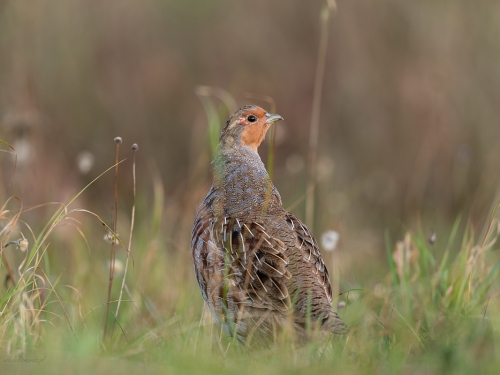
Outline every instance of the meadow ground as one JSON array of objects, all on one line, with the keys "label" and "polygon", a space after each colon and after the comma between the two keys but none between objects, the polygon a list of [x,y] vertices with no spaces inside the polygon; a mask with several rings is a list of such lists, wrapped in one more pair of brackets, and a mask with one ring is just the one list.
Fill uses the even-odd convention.
[{"label": "meadow ground", "polygon": [[[273,374],[277,373],[422,374],[462,374],[497,373],[500,367],[498,342],[500,338],[499,263],[497,240],[500,228],[494,207],[482,233],[475,233],[468,221],[458,218],[447,234],[442,233],[440,242],[419,232],[409,232],[397,242],[387,236],[385,276],[373,281],[373,275],[358,275],[360,279],[350,282],[340,279],[338,298],[339,312],[352,331],[344,337],[317,338],[304,346],[298,346],[285,339],[268,349],[248,349],[223,336],[205,310],[193,276],[189,250],[183,245],[189,232],[180,223],[178,228],[168,231],[160,223],[165,213],[162,209],[150,211],[138,201],[132,241],[126,234],[115,241],[116,261],[112,290],[108,298],[110,243],[114,237],[96,214],[78,207],[78,196],[63,205],[47,205],[55,213],[42,231],[33,234],[24,217],[32,211],[15,198],[7,199],[1,211],[2,270],[5,274],[1,303],[0,333],[2,373],[126,373]],[[163,207],[161,186],[156,186],[156,207]],[[131,215],[122,214],[118,219],[131,225]],[[172,228],[181,219],[164,218]],[[326,257],[342,268],[341,258]],[[29,244],[14,241],[24,236]],[[105,325],[106,306],[109,306],[109,318]],[[334,269],[331,276],[335,285],[337,278]],[[127,259],[125,247],[130,250],[129,265]]]},{"label": "meadow ground", "polygon": [[[500,214],[494,200],[499,198],[500,64],[498,1],[482,2],[423,0],[339,1],[288,1],[196,0],[93,2],[85,0],[1,1],[0,9],[0,374],[271,374],[500,374]],[[330,272],[335,305],[352,332],[343,337],[319,337],[299,346],[285,337],[267,349],[247,348],[222,335],[206,311],[193,272],[189,248],[191,228],[197,207],[209,187],[211,154],[217,145],[221,125],[239,105],[253,103],[284,116],[286,126],[277,123],[260,152],[272,173],[276,147],[274,180],[286,206],[312,228]],[[141,144],[135,173],[135,150],[116,156],[109,143],[118,134]],[[340,240],[330,252],[320,239],[329,229],[340,233]],[[119,177],[113,183],[113,160],[122,160]]]}]

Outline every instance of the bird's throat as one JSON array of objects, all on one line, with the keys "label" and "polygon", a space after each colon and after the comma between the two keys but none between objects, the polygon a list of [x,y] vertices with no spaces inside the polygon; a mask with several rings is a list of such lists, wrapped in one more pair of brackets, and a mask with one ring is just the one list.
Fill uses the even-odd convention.
[{"label": "bird's throat", "polygon": [[238,212],[253,213],[258,215],[264,212],[270,204],[279,202],[281,204],[279,196],[270,179],[266,169],[259,156],[254,150],[249,147],[243,147],[227,152],[219,152],[214,159],[214,188],[221,191],[220,200],[217,205],[219,213],[230,216]]}]

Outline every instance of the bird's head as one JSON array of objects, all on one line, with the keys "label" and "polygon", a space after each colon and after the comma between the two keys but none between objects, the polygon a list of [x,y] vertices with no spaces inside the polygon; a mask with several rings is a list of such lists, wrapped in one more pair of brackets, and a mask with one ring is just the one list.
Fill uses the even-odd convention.
[{"label": "bird's head", "polygon": [[263,140],[270,126],[275,122],[283,119],[280,115],[267,113],[265,110],[257,106],[251,105],[243,107],[234,113],[228,120],[220,135],[220,143],[222,147],[247,146],[257,152],[257,149]]}]

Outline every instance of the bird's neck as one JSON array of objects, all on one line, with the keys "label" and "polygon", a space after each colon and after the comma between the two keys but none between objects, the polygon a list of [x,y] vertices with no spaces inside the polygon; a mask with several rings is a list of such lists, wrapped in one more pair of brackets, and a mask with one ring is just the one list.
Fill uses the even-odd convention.
[{"label": "bird's neck", "polygon": [[220,147],[216,152],[213,163],[214,165],[214,185],[218,188],[222,188],[236,184],[244,186],[249,185],[249,187],[265,184],[270,181],[267,171],[258,153],[250,147],[246,146],[237,146],[233,145],[232,147]]},{"label": "bird's neck", "polygon": [[244,213],[253,215],[265,211],[270,207],[281,206],[281,200],[277,191],[271,181],[264,165],[258,154],[251,148],[247,146],[235,146],[226,148],[219,148],[214,159],[214,187],[221,192],[221,199],[218,204],[220,214],[231,215]]}]

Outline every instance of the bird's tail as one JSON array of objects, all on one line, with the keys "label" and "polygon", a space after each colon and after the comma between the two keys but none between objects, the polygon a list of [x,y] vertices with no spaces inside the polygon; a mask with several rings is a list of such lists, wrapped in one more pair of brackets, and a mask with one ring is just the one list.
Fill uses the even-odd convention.
[{"label": "bird's tail", "polygon": [[322,325],[322,329],[332,332],[337,335],[341,335],[349,333],[349,329],[347,325],[345,324],[337,313],[333,311],[330,311],[327,319],[324,320]]}]

